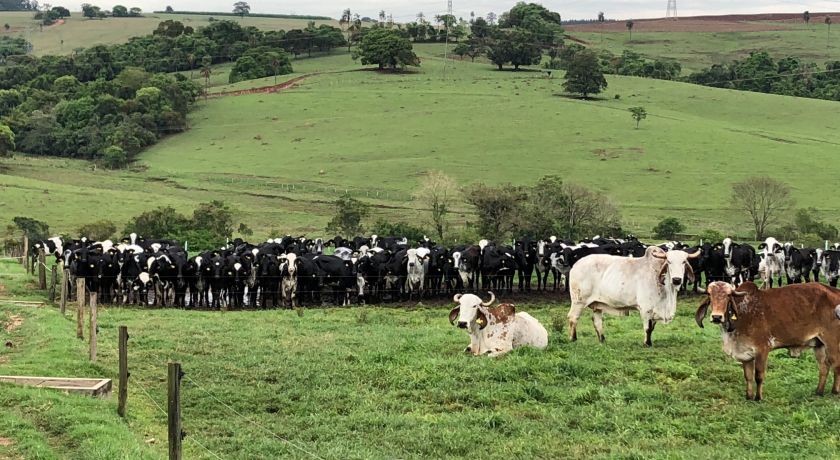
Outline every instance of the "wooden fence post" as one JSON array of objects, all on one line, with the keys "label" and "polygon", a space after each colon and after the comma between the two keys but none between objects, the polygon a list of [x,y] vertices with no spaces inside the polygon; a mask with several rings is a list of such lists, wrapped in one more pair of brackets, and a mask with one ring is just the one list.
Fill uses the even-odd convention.
[{"label": "wooden fence post", "polygon": [[119,340],[118,344],[119,360],[119,377],[118,400],[118,406],[117,411],[119,416],[125,418],[126,414],[127,395],[128,395],[127,389],[129,373],[128,371],[127,354],[127,345],[128,337],[127,326],[119,326]]},{"label": "wooden fence post", "polygon": [[[69,282],[69,269],[63,268],[62,273],[61,288],[60,307],[60,311],[63,317],[65,313],[66,307],[66,303],[68,298]],[[62,261],[62,268],[64,265]]]},{"label": "wooden fence post", "polygon": [[180,405],[180,383],[183,375],[180,363],[170,362],[168,365],[168,425],[169,460],[181,460],[181,446],[184,435],[181,428]]},{"label": "wooden fence post", "polygon": [[90,356],[90,360],[95,363],[97,359],[97,307],[98,293],[92,290],[89,294],[89,334]]},{"label": "wooden fence post", "polygon": [[46,257],[44,248],[39,248],[38,255],[38,268],[39,290],[46,290],[46,267],[45,263],[46,261]]},{"label": "wooden fence post", "polygon": [[48,297],[51,304],[55,302],[56,289],[57,279],[57,269],[56,265],[52,265],[51,270],[50,282],[49,286]]},{"label": "wooden fence post", "polygon": [[29,243],[28,236],[24,234],[23,239],[23,246],[22,263],[26,272],[29,273]]},{"label": "wooden fence post", "polygon": [[81,277],[76,277],[76,286],[78,306],[77,309],[77,338],[84,340],[83,326],[84,318],[85,294],[85,278]]}]

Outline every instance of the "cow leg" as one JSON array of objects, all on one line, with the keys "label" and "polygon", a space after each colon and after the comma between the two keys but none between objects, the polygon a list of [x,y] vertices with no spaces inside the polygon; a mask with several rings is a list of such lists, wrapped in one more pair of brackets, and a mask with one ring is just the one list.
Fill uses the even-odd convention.
[{"label": "cow leg", "polygon": [[814,348],[815,357],[819,367],[819,379],[815,394],[819,396],[823,395],[829,371],[829,365],[827,357],[825,345],[819,345]]},{"label": "cow leg", "polygon": [[586,306],[585,304],[578,302],[573,301],[571,307],[567,316],[569,323],[569,337],[570,341],[577,341],[577,336],[576,327],[583,310]]},{"label": "cow leg", "polygon": [[754,393],[753,386],[755,379],[755,360],[751,360],[742,364],[746,386],[746,399],[751,401],[754,397]]},{"label": "cow leg", "polygon": [[652,334],[656,325],[656,321],[652,319],[647,319],[643,318],[643,328],[644,326],[646,336],[644,344],[647,347],[652,347]]},{"label": "cow leg", "polygon": [[603,314],[602,310],[598,309],[593,309],[593,322],[599,342],[604,344],[605,340],[603,320]]},{"label": "cow leg", "polygon": [[755,401],[761,401],[763,398],[763,389],[767,365],[768,359],[768,350],[758,350],[755,357],[755,376],[756,388]]}]

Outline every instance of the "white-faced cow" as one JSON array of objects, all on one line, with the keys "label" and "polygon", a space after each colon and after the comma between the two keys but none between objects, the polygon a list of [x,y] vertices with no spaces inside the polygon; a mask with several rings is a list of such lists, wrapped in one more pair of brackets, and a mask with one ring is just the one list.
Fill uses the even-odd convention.
[{"label": "white-faced cow", "polygon": [[468,331],[470,339],[470,344],[464,351],[477,355],[499,356],[521,346],[530,346],[540,349],[546,348],[548,343],[548,335],[546,330],[537,320],[527,313],[523,312],[516,313],[514,305],[510,304],[501,304],[495,307],[491,307],[496,297],[490,291],[491,299],[484,303],[478,296],[471,294],[456,294],[453,299],[458,306],[451,310],[449,317],[450,323]]},{"label": "white-faced cow", "polygon": [[690,282],[694,276],[687,259],[700,256],[700,251],[690,254],[683,251],[664,251],[654,245],[646,249],[645,257],[631,258],[601,254],[593,254],[582,259],[575,264],[570,273],[570,293],[572,305],[568,314],[571,341],[577,339],[577,322],[584,308],[591,308],[593,312],[593,322],[600,342],[605,341],[602,316],[604,312],[615,314],[630,310],[638,310],[642,320],[646,346],[652,346],[651,335],[657,322],[669,323],[675,317],[677,294],[683,282]]},{"label": "white-faced cow", "polygon": [[782,286],[782,275],[784,272],[784,246],[772,237],[768,237],[765,241],[760,244],[758,248],[762,251],[765,273],[764,278],[768,282],[762,285],[762,289],[772,288],[774,279],[778,281],[778,286]]}]

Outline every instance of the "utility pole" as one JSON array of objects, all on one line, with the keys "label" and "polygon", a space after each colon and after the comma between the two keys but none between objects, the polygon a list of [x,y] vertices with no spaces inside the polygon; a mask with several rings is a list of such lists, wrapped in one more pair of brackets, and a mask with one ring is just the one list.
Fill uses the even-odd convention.
[{"label": "utility pole", "polygon": [[449,27],[448,22],[450,17],[454,18],[453,13],[453,9],[452,0],[447,0],[447,14],[448,16],[444,22],[444,27],[446,28],[445,41],[444,63],[443,72],[443,78],[446,79],[446,72],[448,57],[448,43]]},{"label": "utility pole", "polygon": [[670,18],[676,20],[677,18],[677,9],[676,0],[668,0],[666,16],[666,18]]}]

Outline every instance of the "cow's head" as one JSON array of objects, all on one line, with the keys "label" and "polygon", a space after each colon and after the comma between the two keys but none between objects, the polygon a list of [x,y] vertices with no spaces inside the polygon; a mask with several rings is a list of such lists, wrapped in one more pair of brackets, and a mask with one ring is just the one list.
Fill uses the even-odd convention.
[{"label": "cow's head", "polygon": [[724,257],[727,258],[731,258],[732,254],[733,244],[732,239],[728,237],[724,239],[722,243],[724,252]]},{"label": "cow's head", "polygon": [[455,294],[453,301],[459,305],[450,311],[449,320],[452,325],[456,325],[456,318],[458,327],[463,329],[472,328],[473,324],[477,325],[480,329],[484,329],[487,325],[488,319],[481,307],[489,307],[495,301],[495,297],[493,293],[489,292],[491,297],[489,301],[484,302],[477,296],[473,294]]},{"label": "cow's head", "polygon": [[731,284],[721,281],[717,281],[709,284],[707,291],[708,296],[699,306],[695,316],[696,321],[699,327],[703,327],[702,323],[711,305],[711,319],[712,323],[721,325],[727,333],[734,331],[737,319],[736,305],[740,298],[744,297],[750,293],[750,288],[755,288],[755,285],[749,282],[741,286],[742,290],[738,290]]},{"label": "cow's head", "polygon": [[687,260],[701,256],[701,251],[696,251],[690,254],[680,250],[675,250],[666,252],[655,246],[650,246],[647,251],[647,255],[655,259],[663,260],[665,262],[659,267],[658,276],[659,282],[664,285],[671,284],[675,287],[681,286],[684,281],[688,282],[692,282],[695,276],[693,270]]}]

